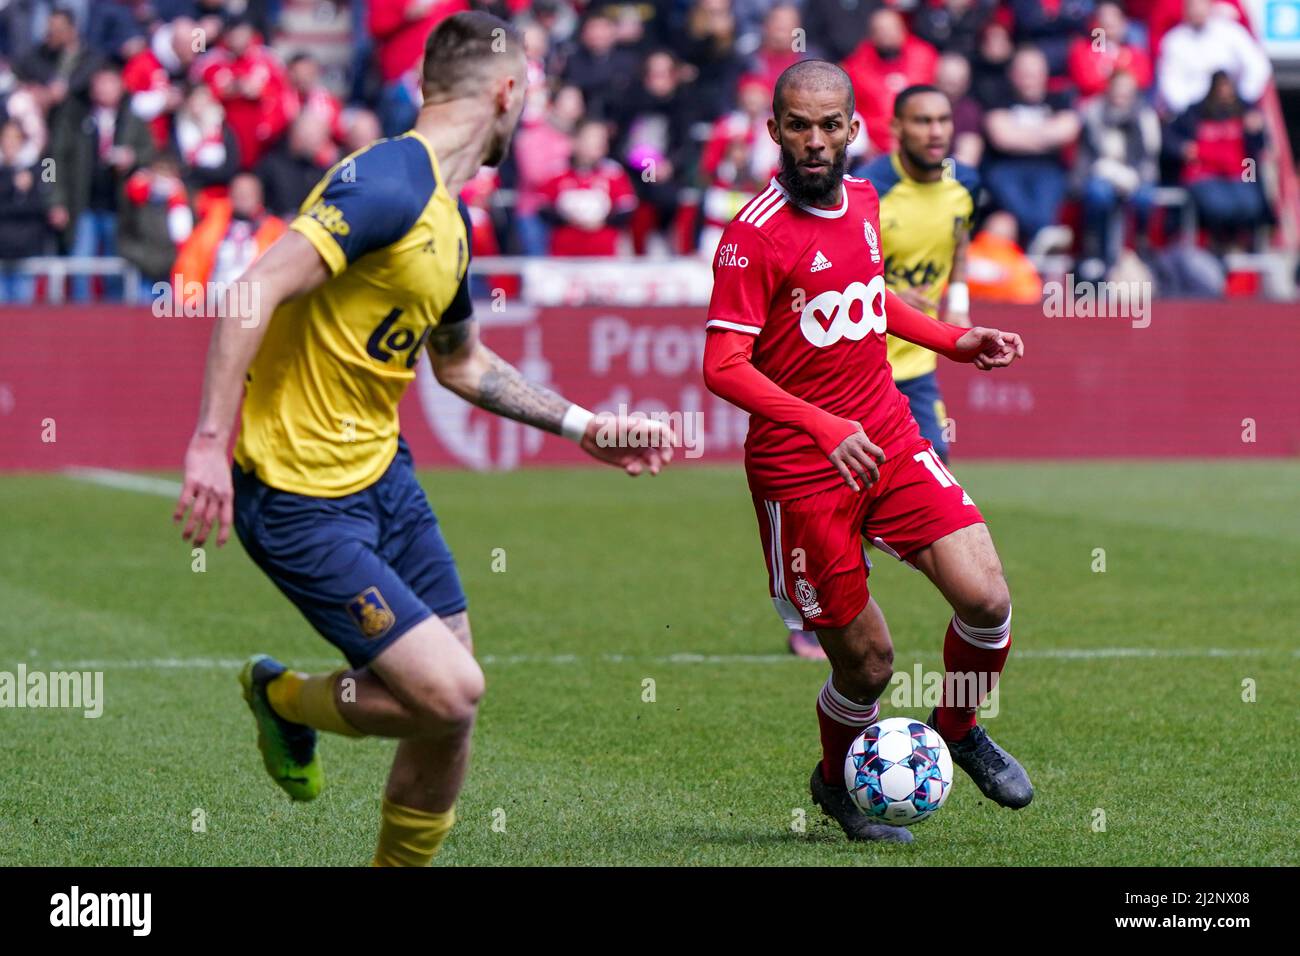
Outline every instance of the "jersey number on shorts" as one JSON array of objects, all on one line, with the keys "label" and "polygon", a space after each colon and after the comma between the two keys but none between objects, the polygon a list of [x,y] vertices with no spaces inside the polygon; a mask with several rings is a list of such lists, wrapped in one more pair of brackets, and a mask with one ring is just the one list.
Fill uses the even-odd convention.
[{"label": "jersey number on shorts", "polygon": [[941,461],[937,458],[931,448],[914,455],[914,460],[922,463],[942,487],[960,486],[957,480]]}]

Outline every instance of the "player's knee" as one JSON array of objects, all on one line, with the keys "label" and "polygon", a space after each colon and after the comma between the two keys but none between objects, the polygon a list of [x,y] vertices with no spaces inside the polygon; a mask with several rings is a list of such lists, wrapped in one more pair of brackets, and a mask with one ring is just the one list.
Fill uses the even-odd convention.
[{"label": "player's knee", "polygon": [[456,668],[454,672],[443,674],[420,690],[412,706],[421,732],[427,735],[441,735],[471,726],[475,718],[478,704],[484,693],[485,681],[481,668],[472,659]]},{"label": "player's knee", "polygon": [[1005,579],[999,574],[989,578],[981,589],[967,601],[957,611],[959,619],[970,626],[983,628],[998,627],[1005,623],[1011,611],[1011,597]]},{"label": "player's knee", "polygon": [[836,668],[837,681],[849,689],[852,698],[865,702],[876,700],[888,685],[893,673],[893,651],[891,647],[880,649],[872,648],[869,652],[856,660]]}]

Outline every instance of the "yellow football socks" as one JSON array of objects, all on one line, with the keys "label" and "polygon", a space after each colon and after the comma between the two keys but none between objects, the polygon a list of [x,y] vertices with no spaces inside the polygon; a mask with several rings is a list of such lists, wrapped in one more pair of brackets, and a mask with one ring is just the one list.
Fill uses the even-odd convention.
[{"label": "yellow football socks", "polygon": [[351,737],[366,736],[350,725],[339,710],[335,690],[338,678],[348,670],[341,668],[331,673],[311,675],[289,670],[267,683],[267,696],[273,710],[284,719],[320,730]]},{"label": "yellow football socks", "polygon": [[380,867],[423,867],[428,865],[440,848],[455,821],[455,807],[435,813],[398,805],[392,802],[385,796],[382,801],[381,824],[377,849],[371,866]]}]

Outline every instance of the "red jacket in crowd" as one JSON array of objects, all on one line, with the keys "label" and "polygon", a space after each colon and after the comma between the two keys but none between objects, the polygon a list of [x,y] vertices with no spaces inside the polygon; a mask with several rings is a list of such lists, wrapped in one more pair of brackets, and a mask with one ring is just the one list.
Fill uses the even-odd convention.
[{"label": "red jacket in crowd", "polygon": [[456,13],[469,10],[469,4],[463,0],[370,0],[369,13],[369,29],[376,42],[376,56],[383,82],[390,83],[422,62],[424,46],[430,31],[442,20]]},{"label": "red jacket in crowd", "polygon": [[283,65],[275,53],[255,39],[240,57],[236,58],[226,49],[218,48],[207,55],[198,65],[201,78],[211,89],[225,109],[226,119],[239,145],[241,169],[252,169],[285,130],[293,114],[296,99]]},{"label": "red jacket in crowd", "polygon": [[887,152],[894,148],[890,127],[896,94],[911,85],[933,83],[938,56],[936,50],[929,44],[914,36],[908,36],[898,56],[888,60],[883,59],[869,41],[865,41],[841,64],[853,83],[857,110],[865,121],[867,134],[872,144],[879,150]]}]

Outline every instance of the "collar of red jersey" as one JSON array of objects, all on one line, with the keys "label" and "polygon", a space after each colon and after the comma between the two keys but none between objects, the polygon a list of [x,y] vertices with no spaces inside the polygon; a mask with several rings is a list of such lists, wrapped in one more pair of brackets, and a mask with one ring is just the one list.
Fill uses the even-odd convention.
[{"label": "collar of red jersey", "polygon": [[795,202],[774,176],[770,181],[770,185],[776,189],[787,201],[807,212],[821,218],[832,219],[841,218],[846,212],[848,208],[848,196],[847,189],[842,187],[842,201],[838,209],[827,209],[805,205]]}]

